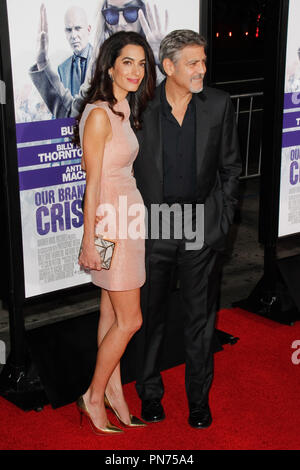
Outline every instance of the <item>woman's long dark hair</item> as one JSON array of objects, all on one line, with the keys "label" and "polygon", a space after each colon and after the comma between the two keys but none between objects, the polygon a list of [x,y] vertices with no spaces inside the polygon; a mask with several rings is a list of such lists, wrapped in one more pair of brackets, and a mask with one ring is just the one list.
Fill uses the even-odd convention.
[{"label": "woman's long dark hair", "polygon": [[86,93],[77,119],[77,123],[74,127],[74,137],[73,142],[80,146],[79,131],[79,123],[84,109],[87,103],[92,103],[98,100],[108,102],[109,108],[117,115],[124,117],[123,113],[117,112],[113,108],[117,101],[113,94],[113,84],[108,72],[110,68],[114,66],[116,60],[120,55],[123,48],[127,45],[137,45],[143,47],[146,61],[145,66],[145,75],[137,91],[128,93],[128,99],[131,111],[131,116],[133,127],[137,129],[141,128],[141,115],[145,108],[149,100],[153,99],[156,83],[155,59],[151,48],[145,38],[135,32],[128,32],[122,31],[114,34],[104,41],[100,49],[98,57],[96,60],[90,86]]}]

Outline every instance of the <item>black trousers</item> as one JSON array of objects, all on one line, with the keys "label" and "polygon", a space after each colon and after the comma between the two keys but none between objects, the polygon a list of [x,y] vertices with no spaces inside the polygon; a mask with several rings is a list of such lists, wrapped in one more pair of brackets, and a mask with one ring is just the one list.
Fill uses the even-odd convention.
[{"label": "black trousers", "polygon": [[156,398],[161,399],[165,390],[160,373],[160,360],[164,336],[167,301],[172,284],[174,270],[176,270],[180,283],[180,291],[184,313],[184,340],[186,371],[185,378],[187,398],[190,406],[198,405],[207,400],[213,377],[213,359],[212,342],[214,331],[220,280],[220,262],[218,253],[206,245],[197,250],[185,250],[186,239],[161,239],[152,241],[151,248],[146,251],[146,264],[147,280],[141,291],[141,303],[143,315],[143,325],[138,334],[137,342],[138,346],[138,369],[136,387],[139,397],[143,400]]}]

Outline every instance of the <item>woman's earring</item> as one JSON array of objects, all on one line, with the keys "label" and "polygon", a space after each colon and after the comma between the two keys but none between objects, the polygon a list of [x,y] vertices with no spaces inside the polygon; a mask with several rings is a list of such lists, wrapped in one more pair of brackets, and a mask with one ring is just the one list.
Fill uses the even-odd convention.
[{"label": "woman's earring", "polygon": [[109,76],[112,82],[114,81],[112,74],[109,73]]}]

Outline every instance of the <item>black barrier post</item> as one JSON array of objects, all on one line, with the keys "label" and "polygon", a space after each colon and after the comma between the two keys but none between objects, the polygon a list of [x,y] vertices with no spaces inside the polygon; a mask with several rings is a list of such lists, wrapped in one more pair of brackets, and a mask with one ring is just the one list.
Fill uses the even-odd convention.
[{"label": "black barrier post", "polygon": [[1,118],[0,133],[1,131],[2,179],[6,233],[6,242],[2,249],[7,249],[8,266],[4,268],[9,278],[8,283],[8,301],[10,336],[10,354],[0,376],[0,394],[24,410],[35,409],[40,409],[45,401],[44,393],[28,352],[26,343],[23,307],[25,295],[24,290],[23,258],[18,174],[15,120],[13,101],[13,91],[11,69],[11,64],[6,3],[4,0],[0,0],[1,11],[0,22],[0,78],[6,90],[2,95],[0,108]]},{"label": "black barrier post", "polygon": [[233,303],[233,305],[281,323],[291,325],[300,318],[298,310],[289,293],[285,282],[281,274],[277,257],[277,248],[279,213],[279,201],[282,131],[286,45],[287,29],[289,6],[289,0],[276,0],[268,4],[266,17],[265,65],[264,118],[262,153],[262,162],[260,186],[259,233],[259,242],[264,245],[264,272],[262,277],[247,299]]}]

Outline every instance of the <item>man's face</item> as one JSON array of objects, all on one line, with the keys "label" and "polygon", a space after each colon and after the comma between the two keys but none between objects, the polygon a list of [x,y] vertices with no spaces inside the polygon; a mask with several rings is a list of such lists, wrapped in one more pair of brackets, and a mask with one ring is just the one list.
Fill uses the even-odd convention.
[{"label": "man's face", "polygon": [[202,91],[203,87],[203,81],[206,71],[206,55],[203,47],[198,45],[190,45],[192,46],[187,46],[178,53],[178,57],[175,63],[172,63],[168,76],[178,86],[186,91],[193,93],[198,93]]},{"label": "man's face", "polygon": [[[120,31],[132,31],[140,33],[141,29],[141,25],[139,20],[137,16],[136,21],[132,22],[126,21],[123,11],[119,11],[118,23],[114,25],[109,24],[109,20],[106,20],[106,25],[111,35]],[[106,9],[112,8],[117,9],[129,7],[139,7],[140,3],[136,0],[108,0],[107,2]]]},{"label": "man's face", "polygon": [[65,31],[67,39],[74,53],[79,53],[87,46],[91,27],[88,25],[87,18],[85,14],[84,10],[78,7],[71,7],[67,12],[65,16]]}]

